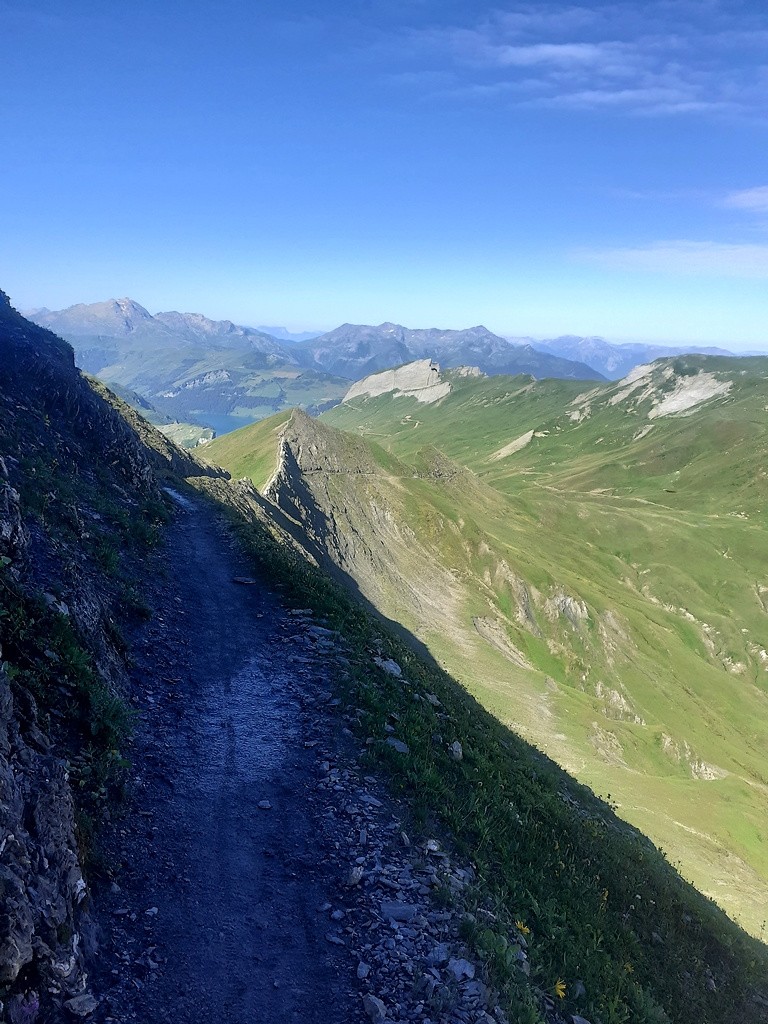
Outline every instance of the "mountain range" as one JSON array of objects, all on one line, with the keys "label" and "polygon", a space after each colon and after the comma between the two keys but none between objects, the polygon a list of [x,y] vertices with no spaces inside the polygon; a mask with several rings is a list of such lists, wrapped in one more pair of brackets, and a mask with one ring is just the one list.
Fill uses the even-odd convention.
[{"label": "mountain range", "polygon": [[672,347],[655,344],[637,343],[613,344],[600,337],[583,337],[568,335],[553,339],[530,341],[536,349],[563,358],[584,362],[610,380],[618,380],[630,372],[635,366],[659,359],[688,354],[700,354],[730,356],[738,354],[722,348],[692,345]]},{"label": "mountain range", "polygon": [[153,408],[155,416],[224,433],[293,404],[316,412],[340,399],[349,383],[325,372],[302,367],[292,352],[293,343],[278,340],[258,330],[225,321],[214,321],[201,315],[164,311],[153,316],[136,301],[127,298],[90,304],[79,304],[60,311],[36,310],[29,315],[33,321],[56,332],[72,344],[79,367],[108,383],[139,394]]},{"label": "mountain range", "polygon": [[315,414],[341,401],[349,383],[375,372],[424,358],[437,361],[444,367],[475,366],[487,374],[529,374],[536,378],[599,380],[620,378],[637,365],[689,351],[728,354],[719,349],[676,348],[639,344],[615,345],[600,338],[568,336],[547,340],[502,337],[481,326],[460,330],[412,329],[389,321],[376,326],[345,324],[324,334],[292,333],[281,327],[255,328],[238,325],[228,320],[215,321],[197,313],[161,312],[153,315],[136,301],[128,298],[73,306],[56,312],[45,308],[28,311],[29,319],[58,333],[73,345],[79,366],[103,380],[137,394],[152,407],[156,423],[166,422],[177,438],[193,443],[204,437],[204,427],[221,434],[289,407],[300,406]]},{"label": "mountain range", "polygon": [[474,365],[486,374],[505,373],[527,373],[538,378],[603,379],[601,374],[582,362],[538,351],[530,344],[514,345],[482,326],[462,330],[412,329],[387,322],[376,326],[345,324],[318,337],[295,346],[293,350],[304,364],[355,380],[375,372],[423,358],[430,358],[447,367]]},{"label": "mountain range", "polygon": [[278,339],[260,330],[191,313],[163,312],[153,315],[136,301],[128,298],[88,304],[77,304],[61,311],[31,310],[28,317],[72,343],[79,366],[104,381],[137,393],[154,408],[156,417],[211,428],[221,434],[285,408],[300,406],[314,414],[340,401],[351,382],[371,372],[423,357],[438,359],[447,365],[476,364],[486,372],[527,372],[539,377],[600,378],[587,365],[536,351],[529,345],[514,345],[480,326],[465,331],[415,330],[387,323],[377,327],[346,325],[317,338],[301,340]]}]

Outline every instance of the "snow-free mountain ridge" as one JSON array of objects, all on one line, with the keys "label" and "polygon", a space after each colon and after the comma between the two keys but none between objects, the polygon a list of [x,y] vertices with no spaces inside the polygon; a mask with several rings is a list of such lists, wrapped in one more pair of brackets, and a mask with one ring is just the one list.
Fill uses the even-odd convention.
[{"label": "snow-free mountain ridge", "polygon": [[296,346],[292,350],[304,363],[355,380],[386,369],[421,359],[434,359],[447,368],[473,364],[486,374],[507,373],[527,373],[538,378],[557,378],[595,380],[603,379],[602,375],[583,363],[540,352],[530,345],[514,345],[481,325],[461,330],[438,329],[412,329],[388,321],[376,326],[345,324],[319,337]]},{"label": "snow-free mountain ridge", "polygon": [[538,340],[530,342],[537,350],[564,358],[583,362],[598,371],[609,380],[616,380],[623,377],[638,365],[652,362],[657,359],[687,354],[698,354],[728,356],[739,355],[726,349],[693,344],[681,346],[666,346],[657,344],[635,343],[613,344],[600,337],[583,337],[568,335],[550,339]]},{"label": "snow-free mountain ridge", "polygon": [[[133,299],[125,298],[90,304],[79,304],[60,311],[41,309],[29,314],[33,321],[58,333],[72,344],[79,367],[105,381],[138,394],[164,418],[223,433],[296,405],[316,414],[341,401],[351,381],[419,359],[437,359],[445,368],[472,364],[487,372],[528,373],[536,377],[599,378],[588,366],[510,343],[481,326],[459,331],[434,329],[414,330],[390,322],[375,326],[346,324],[317,338],[302,341],[278,339],[262,331],[225,320],[214,320],[197,313],[161,312],[154,315]],[[185,427],[182,434],[194,438],[194,430]]]}]

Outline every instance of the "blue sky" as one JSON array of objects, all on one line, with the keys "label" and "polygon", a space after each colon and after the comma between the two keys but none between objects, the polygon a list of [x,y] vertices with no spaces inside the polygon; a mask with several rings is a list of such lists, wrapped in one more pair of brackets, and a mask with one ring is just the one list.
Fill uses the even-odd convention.
[{"label": "blue sky", "polygon": [[4,143],[0,171],[0,284],[19,307],[67,305],[129,294],[153,311],[173,308],[241,321],[326,329],[345,321],[453,327],[482,323],[500,333],[520,335],[601,334],[613,340],[708,341],[739,348],[768,347],[768,12],[758,3],[674,0],[595,4],[499,4],[422,0],[342,0],[338,3],[213,0],[66,0],[0,0],[0,113]]}]

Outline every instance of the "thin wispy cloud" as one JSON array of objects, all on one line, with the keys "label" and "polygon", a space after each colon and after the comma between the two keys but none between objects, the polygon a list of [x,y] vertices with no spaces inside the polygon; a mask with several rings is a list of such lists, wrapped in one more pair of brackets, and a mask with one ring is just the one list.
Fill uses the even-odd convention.
[{"label": "thin wispy cloud", "polygon": [[733,244],[710,241],[670,240],[655,242],[641,246],[574,250],[572,255],[577,261],[601,265],[613,269],[666,274],[737,278],[768,279],[768,244]]},{"label": "thin wispy cloud", "polygon": [[649,4],[619,3],[606,7],[571,5],[522,5],[494,11],[470,24],[447,24],[409,31],[389,41],[390,55],[401,62],[452,74],[456,80],[445,93],[453,97],[482,98],[505,97],[509,103],[578,110],[599,110],[638,115],[729,114],[761,118],[768,114],[768,61],[765,56],[768,28],[766,17],[738,11],[722,2],[652,0]]}]

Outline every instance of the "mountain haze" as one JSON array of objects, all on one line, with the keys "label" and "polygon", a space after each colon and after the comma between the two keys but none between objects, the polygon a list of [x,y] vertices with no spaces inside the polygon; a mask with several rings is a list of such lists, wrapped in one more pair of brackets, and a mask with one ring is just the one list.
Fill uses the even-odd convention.
[{"label": "mountain haze", "polygon": [[669,346],[641,343],[614,344],[599,337],[583,337],[568,335],[546,340],[534,340],[530,342],[535,349],[563,358],[584,362],[610,380],[617,380],[629,373],[635,366],[659,359],[688,354],[701,354],[727,356],[739,355],[722,348],[692,345],[684,346]]},{"label": "mountain haze", "polygon": [[318,336],[324,332],[320,331],[292,332],[281,326],[258,326],[258,330],[282,341],[295,342],[299,342],[309,340]]}]

